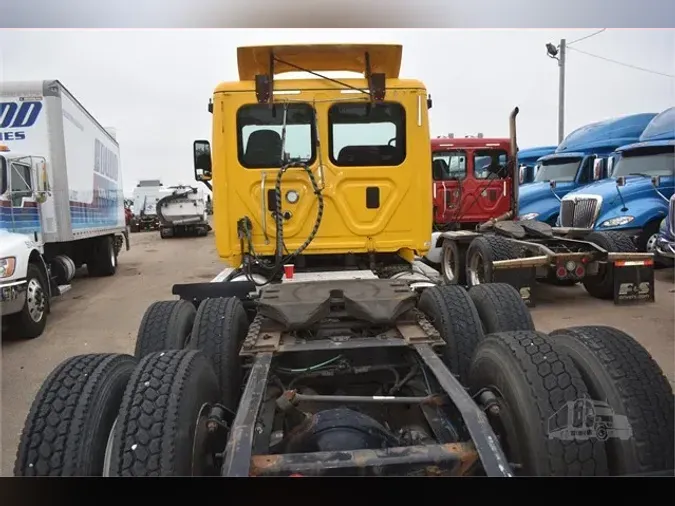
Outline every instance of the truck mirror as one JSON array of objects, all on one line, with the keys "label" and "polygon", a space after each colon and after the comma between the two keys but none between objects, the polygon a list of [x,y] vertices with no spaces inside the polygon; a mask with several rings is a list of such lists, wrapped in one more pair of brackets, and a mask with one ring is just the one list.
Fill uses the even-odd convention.
[{"label": "truck mirror", "polygon": [[551,189],[555,189],[557,184],[555,180],[552,180],[549,182],[550,186]]},{"label": "truck mirror", "polygon": [[195,140],[193,146],[194,162],[195,180],[200,182],[209,181],[212,179],[212,164],[210,147],[210,143],[205,140]]},{"label": "truck mirror", "polygon": [[660,187],[661,179],[662,178],[658,175],[651,177],[652,184],[657,188]]},{"label": "truck mirror", "polygon": [[525,165],[521,165],[519,168],[519,183],[522,184],[525,182],[526,172],[527,168]]},{"label": "truck mirror", "polygon": [[433,101],[431,97],[431,95],[429,95],[427,99],[427,107],[429,111],[431,109],[433,105]]},{"label": "truck mirror", "polygon": [[601,179],[602,173],[602,168],[604,160],[605,159],[598,158],[594,160],[592,179],[595,181]]},{"label": "truck mirror", "polygon": [[621,187],[625,186],[626,182],[625,176],[618,176],[616,182],[617,186]]}]

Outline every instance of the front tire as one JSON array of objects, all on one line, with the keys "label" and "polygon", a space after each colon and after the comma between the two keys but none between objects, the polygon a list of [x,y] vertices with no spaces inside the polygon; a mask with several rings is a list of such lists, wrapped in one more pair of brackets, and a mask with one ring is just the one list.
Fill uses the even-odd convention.
[{"label": "front tire", "polygon": [[442,245],[441,258],[441,273],[446,284],[453,284],[466,285],[466,268],[465,264],[466,248],[461,246],[455,241],[445,239]]},{"label": "front tire", "polygon": [[38,266],[33,263],[29,263],[27,268],[26,287],[26,299],[23,308],[19,313],[8,316],[9,327],[15,336],[22,339],[33,339],[41,336],[46,328],[47,321],[49,292],[47,290],[47,285],[42,271]]}]

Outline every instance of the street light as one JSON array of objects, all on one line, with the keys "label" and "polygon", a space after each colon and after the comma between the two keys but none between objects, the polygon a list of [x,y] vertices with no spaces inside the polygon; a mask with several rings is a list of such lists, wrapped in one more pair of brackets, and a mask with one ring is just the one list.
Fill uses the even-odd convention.
[{"label": "street light", "polygon": [[551,43],[546,43],[547,56],[558,61],[559,71],[559,93],[558,116],[558,144],[560,144],[564,137],[564,132],[565,80],[566,45],[566,39],[561,39],[559,46],[555,46]]}]

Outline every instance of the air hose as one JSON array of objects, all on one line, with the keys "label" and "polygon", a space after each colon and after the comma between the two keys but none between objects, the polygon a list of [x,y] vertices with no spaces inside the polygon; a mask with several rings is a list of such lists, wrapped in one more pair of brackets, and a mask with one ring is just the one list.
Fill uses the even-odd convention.
[{"label": "air hose", "polygon": [[[276,236],[275,259],[274,264],[268,266],[254,251],[251,230],[251,222],[248,216],[238,221],[238,230],[242,255],[244,262],[243,271],[249,281],[260,287],[267,285],[280,271],[286,263],[301,253],[309,246],[316,236],[320,227],[324,211],[324,201],[322,192],[311,169],[307,164],[302,162],[293,161],[284,165],[278,170],[275,183],[275,230]],[[284,256],[285,245],[283,232],[284,224],[284,217],[282,209],[282,195],[281,186],[283,176],[289,168],[302,168],[307,174],[318,202],[317,215],[311,231],[306,240],[294,251]],[[269,271],[268,280],[264,283],[257,283],[252,277],[250,257],[254,258],[259,265]],[[245,243],[248,250],[248,255],[244,251]],[[249,256],[249,260],[244,259]]]}]

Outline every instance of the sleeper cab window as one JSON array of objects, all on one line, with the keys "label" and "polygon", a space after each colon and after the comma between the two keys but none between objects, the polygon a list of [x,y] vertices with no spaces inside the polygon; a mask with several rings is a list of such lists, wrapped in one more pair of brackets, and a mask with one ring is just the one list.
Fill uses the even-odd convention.
[{"label": "sleeper cab window", "polygon": [[432,153],[432,168],[433,180],[438,181],[442,181],[461,180],[465,178],[467,174],[467,156],[465,151],[459,150],[449,150]]},{"label": "sleeper cab window", "polygon": [[[316,160],[316,135],[315,112],[312,106],[306,103],[290,103],[285,106],[282,102],[271,105],[265,104],[250,104],[242,106],[237,112],[238,158],[241,165],[248,169],[277,168],[290,161],[301,162],[311,165]],[[285,115],[285,142],[283,136]]]},{"label": "sleeper cab window", "polygon": [[331,106],[328,113],[329,125],[329,157],[334,165],[344,167],[368,167],[397,166],[402,164],[406,157],[406,140],[405,135],[406,127],[405,109],[401,104],[393,102],[374,103],[366,102],[342,102]]},{"label": "sleeper cab window", "polygon": [[496,150],[486,149],[484,150],[478,150],[474,152],[474,177],[478,179],[502,179],[507,177],[507,152],[503,150]]}]

